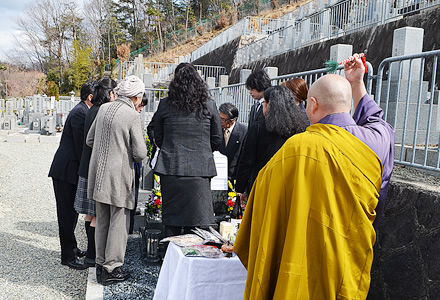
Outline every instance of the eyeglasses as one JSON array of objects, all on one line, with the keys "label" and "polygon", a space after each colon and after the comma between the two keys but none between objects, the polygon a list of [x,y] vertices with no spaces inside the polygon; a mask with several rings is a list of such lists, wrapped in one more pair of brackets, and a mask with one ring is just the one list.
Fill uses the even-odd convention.
[{"label": "eyeglasses", "polygon": [[222,124],[223,123],[227,123],[225,122],[230,121],[230,119],[220,118]]}]

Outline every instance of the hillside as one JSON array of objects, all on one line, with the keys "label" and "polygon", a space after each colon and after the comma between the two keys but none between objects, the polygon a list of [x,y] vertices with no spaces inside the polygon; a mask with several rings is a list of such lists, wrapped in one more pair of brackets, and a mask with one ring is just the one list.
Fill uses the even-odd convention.
[{"label": "hillside", "polygon": [[[159,54],[145,58],[145,60],[151,62],[174,63],[174,59],[180,56],[184,56],[191,53],[198,48],[219,34],[233,25],[233,24],[219,30],[212,30],[203,34],[203,35],[190,39],[185,43]],[[262,18],[276,19],[294,10],[300,6],[306,3],[310,2],[310,0],[301,0],[295,3],[283,5],[273,10],[267,11],[257,15]]]}]

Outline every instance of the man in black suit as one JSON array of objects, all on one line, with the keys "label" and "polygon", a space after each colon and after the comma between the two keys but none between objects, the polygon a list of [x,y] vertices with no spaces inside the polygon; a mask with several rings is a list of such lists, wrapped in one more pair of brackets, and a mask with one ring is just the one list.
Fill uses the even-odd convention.
[{"label": "man in black suit", "polygon": [[248,89],[251,96],[256,100],[255,104],[251,107],[251,111],[250,111],[248,123],[249,127],[257,120],[262,117],[263,113],[262,112],[262,104],[264,101],[264,92],[267,88],[271,87],[271,82],[269,76],[263,70],[259,69],[252,72],[247,79],[245,84],[247,89]]},{"label": "man in black suit", "polygon": [[219,113],[224,136],[223,135],[222,143],[218,151],[223,154],[227,156],[228,160],[228,179],[232,181],[236,179],[237,172],[238,166],[238,161],[241,151],[242,147],[247,131],[247,125],[241,123],[237,121],[238,117],[238,109],[231,103],[222,103],[219,108]]},{"label": "man in black suit", "polygon": [[54,157],[49,173],[49,177],[52,177],[56,201],[60,243],[61,247],[61,264],[66,265],[74,269],[85,269],[86,267],[77,257],[85,256],[85,253],[77,248],[77,242],[74,233],[77,222],[78,215],[74,208],[74,202],[78,180],[78,170],[81,157],[84,138],[84,125],[87,112],[92,105],[91,101],[94,91],[94,82],[87,82],[82,87],[80,96],[82,101],[73,108],[70,112],[65,123],[59,147]]}]

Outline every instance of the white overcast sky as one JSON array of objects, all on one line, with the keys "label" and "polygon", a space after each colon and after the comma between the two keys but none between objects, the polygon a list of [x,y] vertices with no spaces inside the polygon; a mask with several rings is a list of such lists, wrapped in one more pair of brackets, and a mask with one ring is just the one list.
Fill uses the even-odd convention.
[{"label": "white overcast sky", "polygon": [[[14,45],[15,43],[14,36],[19,36],[20,32],[17,28],[15,21],[24,11],[28,4],[33,2],[36,0],[0,0],[0,61],[6,61],[6,54],[14,50]],[[82,6],[83,0],[71,0]]]}]

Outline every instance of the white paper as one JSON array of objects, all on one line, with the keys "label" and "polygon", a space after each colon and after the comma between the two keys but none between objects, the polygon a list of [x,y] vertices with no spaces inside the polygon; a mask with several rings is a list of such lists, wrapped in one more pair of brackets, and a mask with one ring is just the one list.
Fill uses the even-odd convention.
[{"label": "white paper", "polygon": [[214,156],[215,165],[216,165],[217,176],[213,177],[211,181],[211,190],[227,190],[228,188],[228,164],[227,157],[216,150],[213,154]]},{"label": "white paper", "polygon": [[156,164],[160,149],[160,148],[157,147],[155,154],[151,162],[151,168],[154,169],[155,165]]}]

